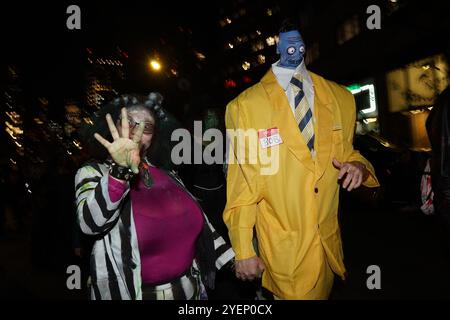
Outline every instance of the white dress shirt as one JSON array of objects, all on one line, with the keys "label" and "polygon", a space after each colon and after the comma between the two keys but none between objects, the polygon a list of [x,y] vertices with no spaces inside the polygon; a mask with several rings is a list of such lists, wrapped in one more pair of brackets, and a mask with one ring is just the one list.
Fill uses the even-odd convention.
[{"label": "white dress shirt", "polygon": [[[279,60],[272,65],[272,70],[280,86],[282,87],[286,94],[292,111],[295,117],[295,94],[291,85],[290,86],[290,81],[295,73],[300,73],[303,79],[303,90],[305,94],[306,100],[314,115],[314,88],[312,80],[306,68],[304,61],[295,69],[291,69],[279,66]],[[316,119],[313,117],[314,123]]]}]

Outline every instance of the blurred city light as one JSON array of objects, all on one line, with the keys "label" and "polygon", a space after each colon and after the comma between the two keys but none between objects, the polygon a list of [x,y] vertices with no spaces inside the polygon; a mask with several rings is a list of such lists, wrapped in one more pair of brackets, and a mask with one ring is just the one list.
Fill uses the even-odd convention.
[{"label": "blurred city light", "polygon": [[274,37],[270,37],[266,38],[266,41],[269,46],[271,46],[275,45],[276,41]]},{"label": "blurred city light", "polygon": [[160,71],[162,67],[160,63],[156,60],[152,59],[150,62],[150,66],[153,71]]},{"label": "blurred city light", "polygon": [[266,59],[264,55],[260,54],[259,56],[258,54],[258,61],[260,64],[264,64],[266,61]]},{"label": "blurred city light", "polygon": [[206,59],[206,56],[200,52],[195,51],[195,54],[198,59],[201,60],[201,61]]},{"label": "blurred city light", "polygon": [[251,65],[250,64],[250,63],[246,61],[242,64],[242,68],[245,70],[249,70]]}]

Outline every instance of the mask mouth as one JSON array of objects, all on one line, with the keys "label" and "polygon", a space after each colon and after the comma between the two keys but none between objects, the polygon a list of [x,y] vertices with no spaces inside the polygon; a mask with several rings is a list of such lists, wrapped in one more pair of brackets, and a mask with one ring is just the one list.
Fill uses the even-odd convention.
[{"label": "mask mouth", "polygon": [[300,59],[288,59],[287,62],[289,64],[295,65],[299,65],[300,64],[302,60]]}]

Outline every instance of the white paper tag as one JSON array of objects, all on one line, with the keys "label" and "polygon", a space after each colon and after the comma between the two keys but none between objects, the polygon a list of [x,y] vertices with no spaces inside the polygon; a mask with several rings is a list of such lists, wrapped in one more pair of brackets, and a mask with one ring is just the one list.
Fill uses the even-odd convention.
[{"label": "white paper tag", "polygon": [[278,145],[283,143],[282,139],[279,133],[279,129],[277,128],[270,128],[272,129],[262,130],[258,131],[258,136],[260,141],[261,147],[264,149]]}]

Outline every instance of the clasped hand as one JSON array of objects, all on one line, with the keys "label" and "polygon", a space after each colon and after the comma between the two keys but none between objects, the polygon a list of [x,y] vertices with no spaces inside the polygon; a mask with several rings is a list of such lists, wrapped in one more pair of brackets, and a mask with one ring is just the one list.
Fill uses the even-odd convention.
[{"label": "clasped hand", "polygon": [[260,278],[265,269],[264,262],[259,257],[255,256],[248,259],[240,260],[236,260],[235,265],[235,271],[236,277],[242,280],[253,280],[256,278]]}]

